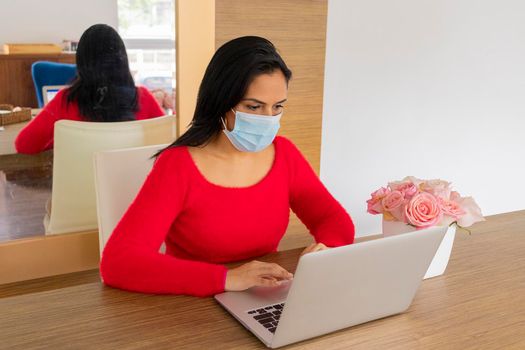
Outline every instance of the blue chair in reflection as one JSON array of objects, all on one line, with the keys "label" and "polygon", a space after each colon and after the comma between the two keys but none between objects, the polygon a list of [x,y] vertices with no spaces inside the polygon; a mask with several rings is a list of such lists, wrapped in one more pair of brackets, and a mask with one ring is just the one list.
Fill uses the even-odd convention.
[{"label": "blue chair in reflection", "polygon": [[45,61],[37,61],[32,64],[32,76],[36,93],[39,108],[44,107],[43,88],[45,86],[55,86],[66,85],[72,82],[76,75],[76,64],[70,64]]}]

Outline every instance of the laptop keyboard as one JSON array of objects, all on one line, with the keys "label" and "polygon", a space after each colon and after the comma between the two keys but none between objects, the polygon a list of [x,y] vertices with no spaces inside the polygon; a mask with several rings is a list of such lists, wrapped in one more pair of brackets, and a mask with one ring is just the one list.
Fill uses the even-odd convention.
[{"label": "laptop keyboard", "polygon": [[276,328],[279,321],[282,310],[284,306],[284,303],[279,303],[277,304],[271,305],[247,311],[247,313],[253,317],[257,321],[272,333],[275,333]]}]

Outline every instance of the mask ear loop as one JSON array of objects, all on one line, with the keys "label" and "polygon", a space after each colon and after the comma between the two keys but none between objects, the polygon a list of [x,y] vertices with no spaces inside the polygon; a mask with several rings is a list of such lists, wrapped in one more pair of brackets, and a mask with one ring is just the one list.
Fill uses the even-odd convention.
[{"label": "mask ear loop", "polygon": [[224,128],[223,131],[228,131],[225,121],[225,118],[221,118],[221,122],[222,122]]},{"label": "mask ear loop", "polygon": [[[222,123],[224,127],[225,132],[226,131],[229,131],[226,124],[225,120],[225,116],[222,118],[221,119]],[[231,110],[234,114],[235,116],[236,114],[236,112],[232,107]]]}]

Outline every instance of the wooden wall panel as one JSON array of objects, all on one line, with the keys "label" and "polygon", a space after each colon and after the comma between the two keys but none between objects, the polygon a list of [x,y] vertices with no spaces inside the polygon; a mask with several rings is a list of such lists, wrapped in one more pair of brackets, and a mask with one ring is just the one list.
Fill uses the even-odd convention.
[{"label": "wooden wall panel", "polygon": [[31,65],[35,62],[40,60],[64,63],[75,63],[75,54],[0,54],[0,103],[6,103],[18,106],[37,108],[38,104],[31,74]]},{"label": "wooden wall panel", "polygon": [[[283,116],[280,134],[289,138],[301,149],[317,173],[319,173],[320,159],[325,50],[326,38],[327,1],[319,0],[216,0],[215,40],[217,48],[232,38],[248,35],[255,35],[264,37],[272,41],[293,73],[289,87],[288,102]],[[288,249],[309,243],[312,239],[304,233],[308,231],[293,214],[287,234],[279,249]]]},{"label": "wooden wall panel", "polygon": [[177,0],[176,3],[176,76],[177,86],[176,90],[177,130],[178,136],[185,132],[193,117],[199,87],[206,68],[215,50],[214,44],[215,38],[215,0]]}]

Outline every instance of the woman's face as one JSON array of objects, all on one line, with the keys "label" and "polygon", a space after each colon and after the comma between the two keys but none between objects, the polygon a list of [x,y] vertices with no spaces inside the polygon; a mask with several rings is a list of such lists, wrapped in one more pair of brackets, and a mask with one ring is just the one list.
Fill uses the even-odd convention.
[{"label": "woman's face", "polygon": [[[236,111],[265,116],[273,116],[283,112],[284,105],[287,99],[287,82],[281,70],[277,69],[269,74],[262,74],[256,77],[249,86],[245,95],[241,101],[232,108]],[[226,112],[226,122],[229,130],[233,130],[235,118],[233,111]]]}]

